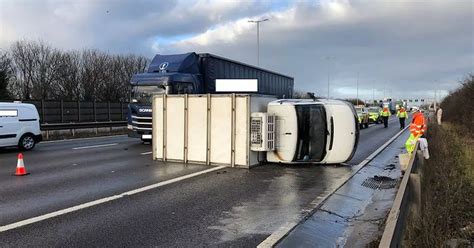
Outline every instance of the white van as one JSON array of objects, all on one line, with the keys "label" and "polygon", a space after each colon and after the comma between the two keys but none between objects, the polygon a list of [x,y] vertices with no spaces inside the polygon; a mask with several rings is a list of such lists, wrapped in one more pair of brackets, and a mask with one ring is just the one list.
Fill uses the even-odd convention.
[{"label": "white van", "polygon": [[268,114],[276,116],[275,150],[267,152],[267,159],[269,162],[284,163],[314,163],[333,164],[346,162],[350,160],[353,156],[357,147],[359,136],[359,131],[357,115],[352,104],[344,101],[334,100],[284,99],[271,102],[268,105]]},{"label": "white van", "polygon": [[24,150],[29,150],[33,149],[35,145],[42,140],[39,120],[40,120],[38,112],[35,106],[31,104],[19,103],[12,103],[0,102],[0,147],[16,146]]}]

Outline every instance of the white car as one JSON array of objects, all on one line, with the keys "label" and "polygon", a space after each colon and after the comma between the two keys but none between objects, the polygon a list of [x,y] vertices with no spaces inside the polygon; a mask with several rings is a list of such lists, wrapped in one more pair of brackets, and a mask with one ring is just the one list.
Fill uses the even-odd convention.
[{"label": "white car", "polygon": [[359,132],[357,115],[352,104],[344,101],[334,100],[283,99],[271,102],[268,106],[268,114],[276,116],[275,150],[267,153],[267,161],[279,163],[312,163],[333,164],[347,162],[353,157],[358,144]]},{"label": "white car", "polygon": [[19,103],[12,103],[0,102],[0,147],[5,147],[16,146],[23,150],[32,150],[36,144],[42,140],[39,120],[40,120],[38,112],[35,106],[31,104]]}]

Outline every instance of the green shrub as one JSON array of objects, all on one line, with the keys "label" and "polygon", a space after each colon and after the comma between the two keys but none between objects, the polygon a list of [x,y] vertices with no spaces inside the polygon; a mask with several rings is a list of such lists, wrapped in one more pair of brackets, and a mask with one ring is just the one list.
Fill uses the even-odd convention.
[{"label": "green shrub", "polygon": [[463,126],[471,133],[474,131],[474,75],[470,73],[461,83],[462,87],[459,88],[452,92],[442,101],[441,106],[443,109],[443,120],[446,121]]}]

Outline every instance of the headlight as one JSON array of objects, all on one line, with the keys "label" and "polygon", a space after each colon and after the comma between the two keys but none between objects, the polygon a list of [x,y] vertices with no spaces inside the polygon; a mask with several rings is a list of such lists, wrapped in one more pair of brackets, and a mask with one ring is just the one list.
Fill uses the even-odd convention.
[{"label": "headlight", "polygon": [[133,126],[129,124],[127,124],[127,129],[129,130],[133,130]]}]

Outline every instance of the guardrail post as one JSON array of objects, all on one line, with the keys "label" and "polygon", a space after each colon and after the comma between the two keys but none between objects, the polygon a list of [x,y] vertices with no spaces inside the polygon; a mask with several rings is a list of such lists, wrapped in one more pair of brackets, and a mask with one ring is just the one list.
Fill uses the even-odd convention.
[{"label": "guardrail post", "polygon": [[111,114],[110,101],[108,101],[107,104],[107,108],[108,120],[111,121]]},{"label": "guardrail post", "polygon": [[121,115],[120,120],[124,120],[127,118],[124,118],[123,113],[124,115],[123,110],[123,102],[120,102],[120,113]]},{"label": "guardrail post", "polygon": [[41,106],[41,115],[42,123],[43,123],[47,122],[45,120],[45,108],[44,99],[41,99],[41,104],[40,102]]},{"label": "guardrail post", "polygon": [[93,104],[93,112],[94,120],[93,118],[94,122],[97,122],[97,115],[96,106],[96,102],[94,99]]},{"label": "guardrail post", "polygon": [[80,114],[81,110],[80,105],[80,100],[78,100],[77,103],[77,119],[79,123],[81,120],[81,115],[80,117],[81,113]]},{"label": "guardrail post", "polygon": [[[94,98],[93,105],[93,113],[94,119],[93,117],[94,122],[97,122],[97,110],[96,105],[96,101]],[[98,129],[96,126],[95,131],[96,136],[98,133]]]},{"label": "guardrail post", "polygon": [[63,100],[60,100],[60,122],[63,123],[64,121],[64,105]]},{"label": "guardrail post", "polygon": [[[109,123],[111,120],[112,122],[111,117],[111,110],[110,101],[108,101],[107,104],[107,111]],[[111,134],[112,130],[112,127],[109,127],[109,131]]]}]

